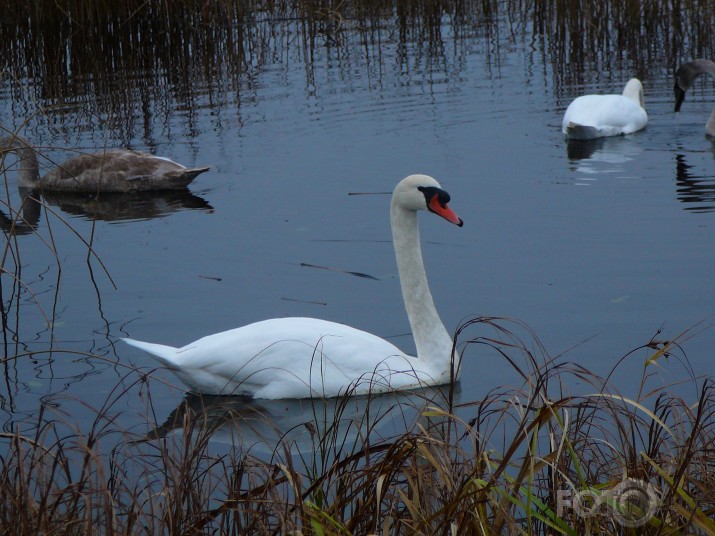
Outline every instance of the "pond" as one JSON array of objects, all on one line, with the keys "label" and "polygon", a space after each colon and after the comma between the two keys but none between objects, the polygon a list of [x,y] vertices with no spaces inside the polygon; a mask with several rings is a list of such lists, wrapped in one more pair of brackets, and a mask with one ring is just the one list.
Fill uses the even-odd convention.
[{"label": "pond", "polygon": [[[673,67],[698,55],[712,57],[711,37],[684,21],[677,41],[665,29],[649,28],[647,13],[627,32],[628,19],[597,27],[558,11],[536,14],[518,2],[495,2],[462,10],[447,4],[437,13],[360,6],[311,14],[257,11],[234,25],[192,28],[193,12],[177,17],[166,38],[148,13],[120,30],[107,22],[83,45],[69,27],[45,35],[45,47],[31,47],[22,24],[4,44],[4,80],[0,90],[0,124],[40,146],[46,170],[78,151],[125,146],[167,156],[190,166],[213,166],[181,195],[47,198],[32,232],[7,235],[2,282],[4,317],[5,425],[36,411],[40,401],[51,400],[80,423],[90,419],[135,368],[152,377],[153,407],[159,420],[170,414],[185,395],[180,382],[141,352],[117,341],[124,336],[179,346],[209,334],[272,317],[313,316],[351,325],[386,338],[410,353],[415,351],[401,297],[389,227],[389,192],[406,174],[432,174],[452,196],[451,206],[465,221],[463,229],[423,215],[420,222],[425,262],[437,307],[450,332],[471,317],[495,316],[522,335],[527,347],[605,375],[630,351],[652,341],[678,339],[683,349],[651,371],[667,383],[712,374],[715,244],[715,147],[703,131],[715,97],[710,79],[698,82],[678,115],[673,112]],[[569,148],[560,130],[562,113],[573,98],[584,93],[619,93],[632,75],[643,80],[649,123],[644,132]],[[463,402],[478,399],[497,386],[519,385],[520,379],[508,362],[475,346],[466,347],[459,396]],[[638,351],[619,365],[613,380],[626,394],[638,383],[651,348]],[[17,162],[9,155],[5,164],[9,206],[16,203]],[[139,34],[148,42],[131,51],[121,46]],[[576,393],[590,387],[573,383],[563,387]]]}]

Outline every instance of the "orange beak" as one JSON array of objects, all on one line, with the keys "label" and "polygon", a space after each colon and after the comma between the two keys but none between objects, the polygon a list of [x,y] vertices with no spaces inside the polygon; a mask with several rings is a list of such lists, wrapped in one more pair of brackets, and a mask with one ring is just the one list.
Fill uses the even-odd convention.
[{"label": "orange beak", "polygon": [[447,204],[442,205],[439,201],[438,196],[434,196],[430,202],[428,206],[429,210],[434,213],[440,216],[450,222],[460,227],[464,226],[463,225],[463,220],[459,217],[456,214]]}]

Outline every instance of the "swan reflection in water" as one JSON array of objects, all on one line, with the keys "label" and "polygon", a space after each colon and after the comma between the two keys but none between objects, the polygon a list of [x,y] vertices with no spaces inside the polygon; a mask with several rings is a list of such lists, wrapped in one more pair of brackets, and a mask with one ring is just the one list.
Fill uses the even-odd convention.
[{"label": "swan reflection in water", "polygon": [[39,193],[36,194],[31,190],[20,188],[19,204],[19,208],[15,208],[10,201],[2,201],[0,206],[5,208],[9,214],[6,214],[4,210],[0,209],[0,227],[4,232],[15,235],[25,235],[35,232],[40,219],[42,204],[39,200]]},{"label": "swan reflection in water", "polygon": [[[189,393],[163,423],[147,434],[145,440],[191,435],[208,435],[208,441],[237,446],[258,457],[280,455],[286,448],[292,454],[305,454],[326,446],[326,442],[351,451],[356,442],[375,441],[413,430],[415,424],[426,419],[425,411],[431,408],[448,408],[457,403],[456,399],[459,395],[454,386],[443,386],[382,394],[325,398],[285,399],[268,400],[226,395],[202,395]],[[441,413],[435,410],[431,415]]]},{"label": "swan reflection in water", "polygon": [[117,193],[83,194],[64,192],[43,192],[42,197],[47,204],[58,207],[65,213],[80,216],[89,220],[116,221],[138,219],[148,219],[160,217],[185,209],[195,209],[212,211],[213,207],[202,198],[192,193],[187,189],[176,190]]},{"label": "swan reflection in water", "polygon": [[205,200],[186,189],[176,190],[117,193],[102,192],[98,193],[76,192],[41,192],[33,189],[19,188],[20,209],[8,208],[9,203],[3,203],[9,215],[0,209],[0,227],[5,231],[18,235],[27,234],[35,231],[39,223],[43,206],[59,208],[64,213],[91,221],[97,220],[108,221],[142,220],[166,216],[174,212],[186,209],[195,209],[213,211],[213,207]]},{"label": "swan reflection in water", "polygon": [[[691,212],[703,213],[715,211],[715,177],[696,174],[691,171],[694,166],[687,162],[686,155],[682,153],[678,153],[675,157],[676,165],[675,175],[677,188],[677,196],[678,200],[687,205],[684,210]],[[712,146],[713,158],[715,158],[715,142]]]},{"label": "swan reflection in water", "polygon": [[601,173],[616,173],[624,170],[624,164],[635,159],[643,150],[639,142],[635,139],[638,135],[630,136],[599,138],[591,140],[567,140],[567,156],[570,162],[572,170],[590,175]]}]

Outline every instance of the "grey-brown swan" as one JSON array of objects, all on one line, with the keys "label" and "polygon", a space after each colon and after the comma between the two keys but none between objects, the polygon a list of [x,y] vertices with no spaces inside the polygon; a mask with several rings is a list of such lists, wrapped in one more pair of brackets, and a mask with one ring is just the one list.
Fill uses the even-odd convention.
[{"label": "grey-brown swan", "polygon": [[[684,100],[686,91],[692,86],[696,78],[703,74],[708,74],[715,79],[715,62],[705,59],[696,59],[682,65],[676,72],[674,88],[675,100],[675,112],[679,112],[682,104]],[[715,137],[715,108],[714,108],[706,123],[706,133],[711,136]]]},{"label": "grey-brown swan", "polygon": [[16,153],[20,160],[19,187],[45,191],[112,192],[150,191],[183,189],[200,174],[211,169],[208,167],[188,168],[167,158],[130,150],[118,149],[109,149],[91,154],[83,154],[69,159],[41,177],[36,151],[28,141],[16,135],[0,137],[0,151],[11,151]]}]

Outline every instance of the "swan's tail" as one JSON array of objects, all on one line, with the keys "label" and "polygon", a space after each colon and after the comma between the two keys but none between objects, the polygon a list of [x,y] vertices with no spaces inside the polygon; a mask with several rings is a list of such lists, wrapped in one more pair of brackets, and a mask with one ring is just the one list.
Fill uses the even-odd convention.
[{"label": "swan's tail", "polygon": [[122,340],[126,343],[142,350],[148,353],[154,357],[167,368],[174,369],[179,368],[176,359],[177,348],[165,345],[140,341],[129,338],[123,338]]},{"label": "swan's tail", "polygon": [[162,176],[157,174],[153,181],[154,187],[156,189],[163,189],[170,190],[183,188],[187,186],[199,175],[211,169],[210,167],[196,168],[186,168],[182,167],[181,169],[172,171]]},{"label": "swan's tail", "polygon": [[195,168],[189,168],[182,171],[182,177],[189,182],[193,180],[199,175],[210,170],[210,165],[209,167]]}]

